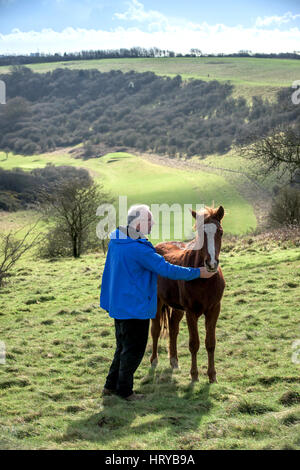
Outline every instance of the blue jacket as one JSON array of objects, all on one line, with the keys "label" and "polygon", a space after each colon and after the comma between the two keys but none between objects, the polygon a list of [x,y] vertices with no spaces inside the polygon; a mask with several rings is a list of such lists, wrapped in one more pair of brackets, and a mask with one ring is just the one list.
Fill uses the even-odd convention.
[{"label": "blue jacket", "polygon": [[103,273],[100,300],[100,306],[109,313],[110,317],[118,319],[144,319],[155,318],[157,307],[157,279],[158,275],[175,280],[182,280],[189,281],[200,277],[200,268],[193,268],[177,266],[167,262],[164,257],[156,253],[154,246],[146,238],[132,239],[127,234],[118,228],[110,234],[110,239],[106,261]]}]

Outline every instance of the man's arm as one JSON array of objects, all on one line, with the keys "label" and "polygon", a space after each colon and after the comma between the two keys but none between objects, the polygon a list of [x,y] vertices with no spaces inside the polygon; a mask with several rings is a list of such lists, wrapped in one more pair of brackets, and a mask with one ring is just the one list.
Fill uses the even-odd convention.
[{"label": "man's arm", "polygon": [[145,247],[140,253],[141,256],[136,260],[141,266],[161,276],[174,280],[183,280],[188,281],[193,280],[200,277],[210,277],[215,273],[208,273],[205,268],[200,268],[184,267],[172,264],[166,261],[164,257],[155,252],[151,247]]}]

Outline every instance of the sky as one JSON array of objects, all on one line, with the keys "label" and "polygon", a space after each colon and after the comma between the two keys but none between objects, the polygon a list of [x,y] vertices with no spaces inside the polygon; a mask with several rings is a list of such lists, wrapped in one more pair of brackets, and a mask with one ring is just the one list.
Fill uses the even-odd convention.
[{"label": "sky", "polygon": [[287,52],[300,51],[300,0],[212,0],[83,0],[0,0],[0,54],[54,53],[73,52],[88,50],[128,48],[138,46],[147,48],[154,47],[185,53],[194,48],[200,49],[203,53],[229,53],[247,50],[254,52]]}]

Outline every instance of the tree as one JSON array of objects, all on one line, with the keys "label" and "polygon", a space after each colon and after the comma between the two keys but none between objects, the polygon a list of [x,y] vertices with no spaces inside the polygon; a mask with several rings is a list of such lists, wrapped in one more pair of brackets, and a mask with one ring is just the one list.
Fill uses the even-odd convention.
[{"label": "tree", "polygon": [[[240,150],[243,156],[251,160],[255,160],[260,164],[259,169],[261,174],[265,177],[275,171],[279,180],[281,180],[283,176],[288,175],[290,182],[292,183],[300,168],[300,132],[298,129],[290,127],[286,128],[281,127],[274,130],[272,134],[263,137],[258,140],[256,136],[255,142],[250,145],[244,144],[240,145]],[[254,136],[249,137],[254,140]]]},{"label": "tree", "polygon": [[282,188],[276,197],[273,201],[269,216],[269,219],[272,225],[276,227],[284,225],[289,226],[300,226],[300,190],[296,188],[286,187]]},{"label": "tree", "polygon": [[88,141],[86,141],[83,146],[83,155],[86,157],[91,157],[93,155],[94,151],[92,143]]},{"label": "tree", "polygon": [[41,233],[35,234],[34,235],[34,231],[39,221],[39,218],[26,232],[21,238],[18,238],[17,233],[24,229],[23,228],[14,233],[11,231],[7,233],[0,233],[0,287],[4,285],[5,278],[9,276],[11,270],[24,253],[37,245],[41,240]]},{"label": "tree", "polygon": [[201,57],[202,55],[202,51],[200,49],[196,48],[191,48],[193,49],[190,49],[191,54],[197,57]]},{"label": "tree", "polygon": [[95,183],[91,180],[87,183],[78,178],[62,182],[57,185],[55,190],[50,194],[45,191],[41,192],[42,203],[40,207],[47,219],[50,217],[54,220],[55,227],[48,230],[51,235],[51,243],[53,243],[53,238],[56,232],[57,243],[67,240],[69,245],[69,252],[75,258],[79,258],[83,251],[88,248],[91,237],[96,236],[96,228],[95,224],[97,219],[96,211],[98,206],[102,203],[112,202],[112,198],[103,190],[102,186]]},{"label": "tree", "polygon": [[10,152],[10,148],[5,146],[5,147],[2,148],[2,151],[5,153],[6,157],[7,158],[3,159],[3,161],[6,160],[8,160],[8,157]]},{"label": "tree", "polygon": [[3,114],[3,119],[5,126],[9,126],[14,123],[21,118],[25,116],[29,113],[29,105],[26,99],[25,99],[21,97],[16,97],[11,99],[10,99],[5,106]]}]

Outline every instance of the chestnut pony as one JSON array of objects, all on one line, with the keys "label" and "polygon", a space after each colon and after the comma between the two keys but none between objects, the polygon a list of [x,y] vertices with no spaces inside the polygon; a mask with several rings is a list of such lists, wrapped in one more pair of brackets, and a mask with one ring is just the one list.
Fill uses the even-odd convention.
[{"label": "chestnut pony", "polygon": [[[177,344],[177,338],[179,330],[179,324],[185,312],[189,331],[189,348],[191,355],[191,375],[192,381],[198,381],[197,354],[200,346],[197,323],[198,319],[203,313],[205,317],[206,338],[205,342],[208,358],[208,368],[207,372],[210,383],[216,382],[216,372],[214,362],[215,340],[215,329],[220,310],[225,283],[219,263],[219,255],[221,247],[222,228],[221,221],[224,215],[224,210],[222,206],[217,209],[206,207],[200,218],[195,211],[191,211],[193,216],[196,220],[196,238],[187,243],[181,242],[162,242],[155,246],[156,251],[172,264],[191,267],[206,266],[208,271],[216,271],[215,275],[208,279],[200,278],[189,282],[172,280],[158,276],[158,290],[157,313],[151,324],[151,332],[153,343],[151,362],[153,368],[158,364],[157,353],[158,339],[163,325],[168,326],[169,334],[169,355],[171,367],[178,368]],[[199,243],[201,233],[201,229],[203,244]]]}]

